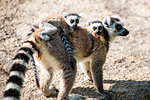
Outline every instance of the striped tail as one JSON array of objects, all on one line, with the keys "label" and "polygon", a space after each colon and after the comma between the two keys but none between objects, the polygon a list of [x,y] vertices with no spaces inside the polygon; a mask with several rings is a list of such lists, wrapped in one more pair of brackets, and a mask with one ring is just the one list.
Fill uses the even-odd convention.
[{"label": "striped tail", "polygon": [[71,63],[71,66],[74,66],[73,58],[72,53],[72,51],[69,44],[65,34],[62,32],[61,33],[61,39],[64,44],[65,45],[67,54],[69,59]]},{"label": "striped tail", "polygon": [[[33,70],[35,78],[36,84],[38,88],[40,87],[38,77],[35,63],[34,59],[31,59],[31,66]],[[29,36],[34,33],[32,32],[35,32],[35,28],[38,28],[35,26],[33,26],[30,31],[27,35],[28,36]]]},{"label": "striped tail", "polygon": [[9,73],[9,79],[7,80],[6,87],[4,93],[4,100],[20,100],[20,97],[23,83],[25,75],[25,73],[30,59],[31,60],[33,58],[32,56],[35,50],[36,52],[37,50],[36,46],[33,42],[29,41],[25,41],[27,42],[24,42],[22,47],[20,48],[13,61],[13,63]]},{"label": "striped tail", "polygon": [[31,59],[31,64],[34,74],[37,87],[40,88],[39,81],[37,73],[37,71],[34,59]]}]

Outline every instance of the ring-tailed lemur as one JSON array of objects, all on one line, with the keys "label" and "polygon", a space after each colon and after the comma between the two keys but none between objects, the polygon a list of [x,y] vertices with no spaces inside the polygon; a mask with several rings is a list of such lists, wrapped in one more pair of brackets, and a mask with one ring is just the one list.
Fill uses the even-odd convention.
[{"label": "ring-tailed lemur", "polygon": [[73,66],[71,66],[66,52],[65,47],[61,40],[61,37],[57,37],[54,39],[50,41],[46,41],[42,39],[37,34],[43,30],[37,29],[34,30],[36,31],[32,33],[23,44],[21,48],[16,55],[13,62],[12,66],[10,70],[9,77],[7,81],[6,86],[4,93],[4,100],[20,100],[20,98],[23,82],[28,64],[30,60],[34,59],[36,64],[40,69],[40,88],[39,88],[45,96],[48,96],[54,92],[58,92],[57,91],[53,89],[49,89],[50,84],[52,80],[54,74],[56,70],[62,70],[62,77],[60,80],[60,87],[58,95],[58,100],[64,100],[69,99],[67,100],[74,99],[78,99],[83,100],[83,97],[79,95],[75,96],[69,96],[69,94],[74,82],[76,74],[76,66],[75,61]]},{"label": "ring-tailed lemur", "polygon": [[[64,44],[66,48],[66,51],[68,55],[69,59],[72,65],[73,63],[72,58],[73,60],[72,53],[72,52],[66,36],[67,36],[72,33],[78,24],[82,14],[70,13],[63,13],[63,15],[62,16],[58,15],[54,16],[55,15],[51,16],[48,16],[45,18],[40,22],[35,24],[28,35],[32,34],[34,32],[35,28],[43,29],[42,30],[42,31],[38,33],[38,36],[42,39],[46,41],[51,40],[49,39],[57,36],[57,35],[61,37],[62,41]],[[36,80],[37,87],[39,87],[38,83],[39,84],[37,80],[38,80],[35,66],[34,62],[32,62],[33,68]],[[58,30],[59,30],[61,29],[64,31],[59,33],[61,34],[56,34]]]},{"label": "ring-tailed lemur", "polygon": [[86,33],[88,33],[87,29],[81,27],[77,27],[76,29],[68,39],[69,43],[70,42],[73,53],[73,55],[77,61],[80,66],[81,64],[81,68],[85,75],[88,79],[92,80],[98,92],[102,94],[107,98],[109,99],[109,97],[110,97],[108,92],[104,91],[103,86],[103,74],[102,67],[105,62],[107,53],[109,49],[109,43],[117,36],[125,36],[129,34],[129,31],[123,27],[123,23],[117,18],[111,17],[107,16],[109,17],[103,18],[105,19],[101,22],[99,21],[95,21],[89,22],[89,26],[92,32],[90,33],[93,35],[89,35]]}]

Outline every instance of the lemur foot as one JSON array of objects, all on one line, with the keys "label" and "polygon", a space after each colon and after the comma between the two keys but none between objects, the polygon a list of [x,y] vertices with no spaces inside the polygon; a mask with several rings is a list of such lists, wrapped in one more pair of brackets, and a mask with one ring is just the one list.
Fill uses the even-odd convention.
[{"label": "lemur foot", "polygon": [[86,100],[84,99],[86,98],[81,95],[72,95],[74,96],[70,96],[66,98],[67,97],[63,98],[58,98],[58,100]]},{"label": "lemur foot", "polygon": [[[106,91],[106,90],[98,94],[102,95],[97,97],[101,99],[104,100],[112,100],[111,97],[111,95],[115,93],[116,92],[110,91]],[[103,96],[103,97],[102,98],[102,96]]]},{"label": "lemur foot", "polygon": [[49,87],[49,90],[45,91],[43,91],[39,90],[40,94],[42,94],[48,98],[51,97],[57,97],[59,91],[60,90],[56,89],[57,88],[53,85]]},{"label": "lemur foot", "polygon": [[46,41],[50,40],[50,36],[45,34],[42,33],[44,32],[39,32],[38,35],[40,38]]},{"label": "lemur foot", "polygon": [[74,96],[69,96],[68,100],[85,100],[85,97],[81,95],[72,95]]}]

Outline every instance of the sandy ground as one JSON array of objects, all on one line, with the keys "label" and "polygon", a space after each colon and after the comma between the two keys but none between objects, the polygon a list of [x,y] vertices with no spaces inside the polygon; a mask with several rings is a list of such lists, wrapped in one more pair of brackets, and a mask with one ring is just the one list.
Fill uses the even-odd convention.
[{"label": "sandy ground", "polygon": [[[85,25],[88,21],[86,20],[101,19],[108,15],[118,15],[119,17],[124,23],[126,27],[131,33],[126,37],[119,37],[111,44],[110,48],[105,65],[103,66],[104,80],[104,89],[108,90],[112,90],[117,93],[112,96],[113,100],[150,100],[150,38],[150,4],[149,0],[73,0],[75,1],[67,0],[0,0],[0,61],[0,99],[2,99],[2,92],[4,89],[6,81],[8,77],[8,72],[11,66],[12,58],[13,58],[30,29],[33,23],[37,21],[41,18],[49,14],[61,14],[64,12],[70,12],[83,13],[83,17],[81,20],[81,24]],[[95,100],[98,95],[96,92],[93,84],[87,80],[84,79],[84,75],[81,73],[79,67],[78,69],[76,80],[72,90],[71,95],[78,94],[85,96],[87,100]],[[46,98],[38,93],[35,82],[32,70],[29,65],[24,84],[24,88],[22,92],[22,100],[52,100],[57,98]],[[59,88],[58,81],[60,77],[56,77],[53,83]],[[61,76],[57,72],[56,75]]]}]

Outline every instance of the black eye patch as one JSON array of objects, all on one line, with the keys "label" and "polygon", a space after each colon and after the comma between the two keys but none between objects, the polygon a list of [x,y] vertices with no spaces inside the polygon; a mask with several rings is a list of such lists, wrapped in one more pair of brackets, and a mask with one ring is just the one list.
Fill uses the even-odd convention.
[{"label": "black eye patch", "polygon": [[79,23],[79,19],[76,19],[76,23]]},{"label": "black eye patch", "polygon": [[122,29],[122,25],[118,24],[116,24],[115,27],[117,30],[121,30]]},{"label": "black eye patch", "polygon": [[104,27],[100,26],[99,25],[98,30],[102,30],[103,28]]},{"label": "black eye patch", "polygon": [[94,32],[97,28],[98,27],[93,27]]},{"label": "black eye patch", "polygon": [[74,20],[72,19],[71,18],[70,23],[74,23]]}]

